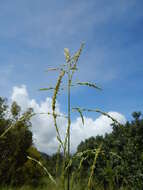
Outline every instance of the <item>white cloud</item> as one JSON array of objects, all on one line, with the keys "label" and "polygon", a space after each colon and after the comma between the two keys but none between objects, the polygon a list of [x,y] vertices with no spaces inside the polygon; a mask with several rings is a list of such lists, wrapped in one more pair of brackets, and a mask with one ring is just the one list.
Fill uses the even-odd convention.
[{"label": "white cloud", "polygon": [[[71,142],[73,142],[72,145],[72,150],[73,152],[81,141],[92,136],[100,135],[104,135],[106,133],[110,133],[112,132],[112,128],[111,123],[112,125],[112,120],[105,116],[102,115],[97,118],[98,119],[93,120],[92,118],[84,117],[84,119],[85,123],[83,127],[82,123],[81,118],[77,118],[75,122],[73,122],[71,128],[72,128],[71,133]],[[119,122],[121,123],[125,123],[126,121],[125,117],[121,114],[117,112],[108,112],[108,114],[114,118]]]},{"label": "white cloud", "polygon": [[[73,153],[76,149],[77,145],[83,140],[92,136],[100,135],[104,135],[106,133],[110,133],[112,130],[111,123],[112,123],[111,119],[108,118],[104,116],[99,116],[97,119],[93,120],[93,119],[88,117],[84,117],[85,123],[84,127],[82,124],[81,118],[78,117],[75,121],[72,122],[71,127],[71,149]],[[31,121],[32,121],[32,130],[33,134],[34,142],[37,148],[41,151],[51,154],[57,151],[58,143],[56,137],[56,131],[53,123],[53,119],[52,116],[46,115],[38,115],[34,117],[33,117]],[[39,103],[35,100],[34,99],[30,99],[25,85],[21,85],[23,86],[17,87],[18,86],[13,87],[13,91],[11,97],[11,101],[17,101],[17,102],[21,107],[24,112],[28,107],[32,107],[36,113],[45,113],[53,111],[51,105],[52,101],[53,100],[49,97]],[[62,138],[64,136],[64,132],[67,125],[67,123],[66,119],[60,117],[57,122],[60,129],[61,134]],[[125,123],[126,121],[125,117],[121,114],[117,112],[111,111],[113,112],[108,112],[111,116],[118,120],[121,123]],[[64,114],[60,111],[60,107],[58,103],[57,105],[57,113]]]}]

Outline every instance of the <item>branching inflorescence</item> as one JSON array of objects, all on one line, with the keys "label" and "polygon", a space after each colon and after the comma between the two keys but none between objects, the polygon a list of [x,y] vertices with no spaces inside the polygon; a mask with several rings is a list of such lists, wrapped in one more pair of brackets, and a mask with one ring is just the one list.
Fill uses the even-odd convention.
[{"label": "branching inflorescence", "polygon": [[[80,114],[83,125],[84,125],[84,121],[83,112],[96,112],[104,115],[111,119],[114,123],[119,124],[117,121],[108,114],[102,111],[95,109],[88,109],[77,107],[71,108],[71,87],[78,86],[85,86],[99,90],[101,90],[102,89],[96,85],[98,84],[87,82],[80,82],[80,81],[74,84],[72,84],[72,80],[75,72],[78,70],[77,65],[80,56],[84,46],[82,43],[78,51],[72,56],[71,56],[68,48],[65,48],[64,51],[66,64],[64,64],[56,68],[50,68],[45,72],[52,71],[57,71],[59,72],[59,76],[57,81],[55,87],[51,87],[43,88],[39,89],[42,91],[46,91],[53,90],[52,105],[52,112],[50,113],[38,113],[41,114],[53,115],[54,124],[56,131],[57,135],[57,139],[59,143],[58,153],[58,155],[62,147],[62,151],[64,156],[62,176],[63,188],[64,189],[70,190],[70,182],[71,178],[74,179],[74,177],[75,171],[71,172],[70,168],[74,159],[80,159],[79,165],[76,172],[80,171],[83,162],[87,159],[90,154],[94,155],[93,165],[91,167],[91,171],[89,176],[88,185],[88,189],[92,189],[92,182],[96,161],[100,153],[102,154],[103,153],[101,144],[98,149],[88,150],[84,152],[81,152],[77,154],[72,157],[70,157],[70,141],[71,119],[71,110],[76,111]],[[56,104],[59,91],[64,89],[62,85],[61,85],[65,75],[67,75],[67,95],[68,99],[67,108],[67,116],[56,113]],[[57,122],[57,117],[63,117],[67,119],[67,123],[68,125],[66,129],[66,131],[64,139],[61,139],[61,136]],[[30,159],[38,163],[46,172],[53,183],[56,183],[56,181],[46,169],[43,165],[34,159],[35,158],[27,157]],[[58,169],[58,164],[56,164],[56,172]]]},{"label": "branching inflorescence", "polygon": [[[78,51],[72,56],[71,56],[68,48],[65,48],[64,51],[65,56],[66,64],[59,66],[61,67],[47,69],[49,70],[46,71],[59,71],[59,74],[55,87],[51,87],[43,88],[39,89],[42,91],[46,91],[53,90],[52,105],[52,112],[42,113],[28,113],[28,114],[21,117],[17,122],[21,122],[26,119],[28,119],[38,114],[45,114],[53,116],[54,124],[56,130],[57,138],[57,139],[59,143],[58,154],[59,154],[61,150],[61,148],[64,155],[63,168],[62,174],[63,180],[63,186],[65,190],[65,184],[67,184],[67,190],[70,190],[70,181],[71,175],[73,180],[75,172],[74,170],[73,174],[70,170],[70,168],[72,164],[74,159],[79,159],[79,165],[76,172],[80,171],[82,164],[91,154],[94,155],[94,159],[92,164],[88,182],[88,189],[92,189],[92,182],[94,171],[96,165],[96,161],[99,155],[103,153],[102,147],[102,143],[97,149],[87,150],[83,152],[80,152],[71,157],[70,156],[70,141],[71,119],[71,110],[73,111],[77,111],[80,115],[83,124],[84,126],[84,121],[83,112],[96,112],[108,117],[116,124],[119,125],[121,124],[117,121],[115,119],[105,112],[101,111],[97,109],[89,109],[77,107],[75,107],[71,109],[71,87],[76,86],[85,86],[93,88],[98,90],[102,89],[96,85],[98,84],[87,82],[80,82],[80,81],[72,85],[72,81],[75,71],[78,71],[77,64],[80,56],[84,46],[82,43]],[[67,116],[65,115],[61,115],[58,113],[56,113],[56,104],[59,91],[64,89],[62,85],[61,85],[65,75],[67,75],[67,95],[68,99],[67,108]],[[63,117],[67,119],[67,122],[68,126],[67,126],[64,139],[61,138],[61,136],[57,122],[57,117]],[[56,181],[43,164],[34,158],[33,158],[29,156],[27,158],[35,162],[43,168],[43,169],[49,177],[54,184],[57,184]],[[11,125],[0,135],[0,138],[3,138],[12,128],[16,127],[16,123],[15,123]],[[57,160],[56,169],[56,173],[58,169],[58,162]],[[115,156],[117,156],[112,152],[110,153]]]}]

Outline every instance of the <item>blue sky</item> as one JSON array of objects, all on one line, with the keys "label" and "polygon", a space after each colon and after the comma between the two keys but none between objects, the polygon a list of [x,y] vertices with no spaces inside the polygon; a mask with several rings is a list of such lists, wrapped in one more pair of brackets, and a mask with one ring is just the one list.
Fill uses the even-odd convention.
[{"label": "blue sky", "polygon": [[[102,0],[64,0],[54,0],[50,1],[46,0],[12,0],[0,0],[0,90],[0,96],[10,97],[14,86],[26,85],[30,96],[40,102],[49,94],[36,90],[42,87],[48,87],[51,83],[55,83],[57,77],[53,74],[46,74],[44,71],[50,66],[55,66],[64,62],[63,48],[68,47],[74,53],[84,40],[85,46],[79,62],[80,69],[76,76],[82,81],[92,81],[102,86],[103,91],[101,92],[86,88],[74,89],[72,95],[72,101],[73,105],[77,105],[82,107],[99,108],[105,111],[116,111],[122,113],[128,120],[133,111],[143,111],[143,101],[142,97],[143,91],[143,52],[143,0],[108,0],[110,1]],[[61,109],[65,111],[65,95],[60,98]],[[97,117],[93,115],[91,117]]]}]

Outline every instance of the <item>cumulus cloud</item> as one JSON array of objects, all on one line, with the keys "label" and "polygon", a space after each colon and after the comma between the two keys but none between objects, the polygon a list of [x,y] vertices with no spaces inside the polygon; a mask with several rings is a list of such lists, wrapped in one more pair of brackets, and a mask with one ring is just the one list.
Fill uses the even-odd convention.
[{"label": "cumulus cloud", "polygon": [[[92,136],[100,135],[104,135],[106,133],[110,133],[112,130],[112,125],[111,127],[112,120],[102,115],[97,118],[98,119],[93,119],[88,117],[84,117],[85,123],[84,127],[82,123],[80,116],[74,121],[72,121],[71,128],[71,149],[73,153],[76,149],[78,144],[83,140]],[[53,121],[53,117],[49,115],[39,114],[38,114],[31,119],[32,125],[32,129],[34,141],[35,146],[41,151],[51,154],[57,151],[58,143],[56,137],[56,132]],[[11,101],[15,101],[21,106],[22,110],[23,111],[24,111],[29,107],[33,108],[35,113],[43,113],[52,112],[52,106],[51,108],[52,99],[49,97],[39,103],[34,99],[30,99],[27,89],[25,85],[23,85],[19,87],[15,86],[13,89],[11,97]],[[67,126],[67,122],[65,118],[61,117],[59,117],[57,121],[58,125],[60,129],[61,136],[64,137],[64,133],[65,129]],[[127,122],[126,121],[125,117],[121,114],[117,112],[111,111],[112,112],[108,112],[108,114],[115,118],[118,122],[123,123]],[[61,110],[60,111],[60,106],[58,103],[56,112],[60,114],[63,114]]]},{"label": "cumulus cloud", "polygon": [[[82,123],[81,118],[77,118],[75,122],[72,122],[71,138],[72,138],[71,142],[73,142],[72,145],[72,150],[74,151],[79,143],[85,139],[86,139],[92,136],[103,135],[105,135],[105,133],[110,133],[112,132],[112,128],[111,123],[112,125],[112,120],[105,116],[102,115],[97,118],[98,119],[93,120],[93,119],[88,117],[84,117],[84,119],[85,123],[83,127]],[[112,111],[107,113],[114,118],[119,122],[123,124],[127,121],[126,120],[125,117],[121,114],[117,112]]]}]

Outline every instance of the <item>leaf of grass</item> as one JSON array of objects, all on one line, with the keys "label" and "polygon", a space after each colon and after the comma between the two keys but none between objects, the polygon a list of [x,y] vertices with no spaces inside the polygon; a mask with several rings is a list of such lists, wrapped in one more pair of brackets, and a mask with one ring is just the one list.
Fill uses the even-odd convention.
[{"label": "leaf of grass", "polygon": [[84,118],[82,112],[83,111],[79,108],[71,108],[74,110],[78,111],[78,112],[80,115],[83,125],[84,125]]},{"label": "leaf of grass", "polygon": [[54,90],[56,88],[50,87],[48,88],[41,88],[38,90],[43,91]]},{"label": "leaf of grass", "polygon": [[103,90],[94,83],[84,82],[77,82],[76,84],[90,87],[95,88],[99,90]]},{"label": "leaf of grass", "polygon": [[43,165],[40,161],[36,160],[36,159],[29,156],[27,156],[28,159],[33,161],[37,163],[46,173],[51,181],[55,184],[56,184],[56,182],[53,177],[48,171],[46,167],[44,166]]},{"label": "leaf of grass", "polygon": [[101,113],[103,115],[108,117],[109,118],[115,123],[119,125],[121,125],[119,122],[107,113],[99,110],[96,110],[96,112]]}]

